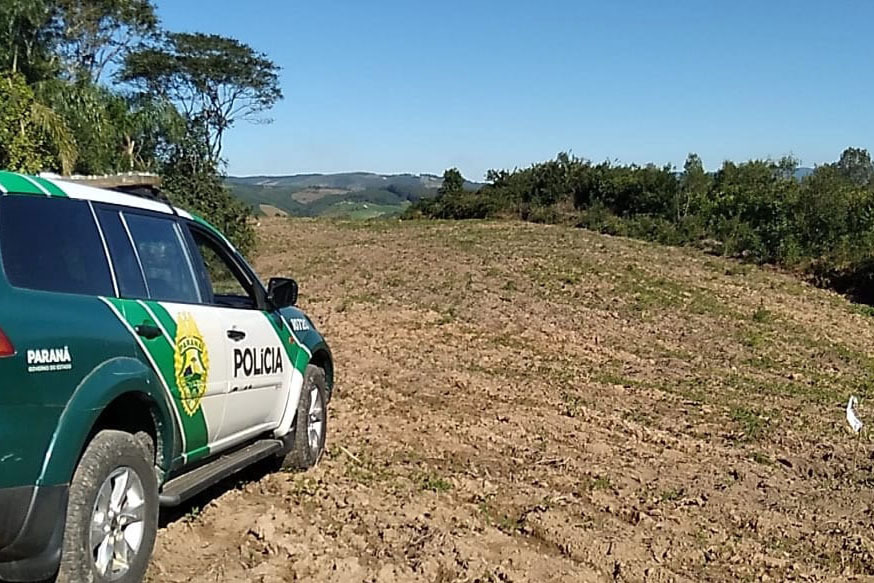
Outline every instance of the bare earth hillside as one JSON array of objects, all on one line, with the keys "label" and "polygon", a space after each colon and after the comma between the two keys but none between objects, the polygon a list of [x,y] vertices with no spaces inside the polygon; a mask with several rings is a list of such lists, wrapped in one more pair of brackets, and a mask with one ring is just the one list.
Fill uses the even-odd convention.
[{"label": "bare earth hillside", "polygon": [[150,582],[219,581],[539,582],[544,581],[842,581],[874,575],[874,448],[865,433],[859,440],[848,432],[843,409],[850,394],[863,396],[861,416],[874,424],[874,409],[866,410],[874,345],[874,318],[837,295],[809,287],[792,277],[701,254],[564,228],[510,223],[341,223],[275,218],[261,221],[257,268],[263,276],[287,274],[301,281],[301,302],[332,343],[338,371],[326,459],[307,474],[279,473],[228,484],[164,521],[149,578]]}]

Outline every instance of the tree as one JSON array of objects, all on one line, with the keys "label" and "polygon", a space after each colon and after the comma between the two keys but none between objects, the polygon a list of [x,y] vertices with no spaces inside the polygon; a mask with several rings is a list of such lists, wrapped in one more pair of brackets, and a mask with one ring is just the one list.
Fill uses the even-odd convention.
[{"label": "tree", "polygon": [[51,109],[40,103],[35,98],[33,92],[20,74],[8,74],[0,77],[0,168],[32,173],[47,169],[60,171],[66,174],[71,171],[77,155],[74,137],[62,118]]},{"label": "tree", "polygon": [[1,0],[0,5],[0,68],[14,74],[21,73],[29,83],[53,77],[57,66],[57,58],[53,51],[57,33],[52,23],[53,10],[49,0]]},{"label": "tree", "polygon": [[787,155],[780,158],[776,163],[776,167],[781,176],[785,179],[794,179],[800,163],[798,159],[791,155]]},{"label": "tree", "polygon": [[68,77],[81,81],[85,79],[98,83],[110,64],[120,64],[130,51],[142,47],[146,41],[155,37],[158,30],[158,20],[152,0],[54,0],[56,5],[56,18],[59,31],[59,50],[66,64]]},{"label": "tree", "polygon": [[684,171],[680,181],[680,196],[678,200],[676,220],[681,220],[705,200],[712,182],[710,175],[706,172],[699,156],[691,152],[687,157],[684,167]]},{"label": "tree", "polygon": [[125,60],[119,79],[133,84],[143,92],[168,99],[179,107],[192,124],[203,127],[210,160],[217,165],[221,161],[222,143],[225,132],[238,120],[265,122],[261,115],[283,97],[278,80],[279,67],[264,54],[235,39],[214,35],[183,33],[169,33],[160,46],[130,53]]},{"label": "tree", "polygon": [[76,173],[89,175],[111,173],[117,171],[119,166],[120,148],[117,124],[115,119],[124,107],[124,97],[115,94],[108,89],[87,82],[73,83],[60,79],[37,84],[36,89],[37,97],[43,103],[61,116],[71,130],[79,147],[79,155],[74,169]]},{"label": "tree", "polygon": [[206,143],[202,136],[192,133],[173,147],[168,160],[162,171],[163,181],[162,186],[174,204],[198,214],[208,220],[228,236],[238,249],[245,253],[253,248],[255,240],[254,230],[249,221],[251,215],[250,210],[230,193],[214,165],[209,159]]},{"label": "tree", "polygon": [[781,245],[793,229],[789,219],[800,185],[791,175],[787,176],[785,165],[771,160],[751,160],[737,165],[727,160],[714,176],[713,185],[705,208],[701,210],[702,217],[707,223],[711,235],[724,243],[725,252],[749,257],[764,262],[776,261],[779,257]]},{"label": "tree", "polygon": [[155,171],[159,169],[161,163],[185,137],[187,132],[186,121],[172,104],[165,100],[153,98],[149,96],[138,96],[127,100],[127,109],[119,124],[125,170],[136,170]]},{"label": "tree", "polygon": [[438,192],[441,195],[463,192],[465,181],[460,171],[456,168],[450,168],[445,171],[443,175],[443,183]]},{"label": "tree", "polygon": [[38,84],[36,88],[37,98],[60,115],[74,133],[80,154],[74,171],[81,174],[102,174],[133,170],[156,171],[167,154],[169,145],[180,141],[186,133],[186,122],[174,107],[166,101],[145,96],[128,97],[87,81],[72,83],[59,79]]},{"label": "tree", "polygon": [[836,166],[840,174],[856,186],[867,186],[871,185],[874,178],[874,164],[868,151],[864,149],[850,147],[844,150]]}]

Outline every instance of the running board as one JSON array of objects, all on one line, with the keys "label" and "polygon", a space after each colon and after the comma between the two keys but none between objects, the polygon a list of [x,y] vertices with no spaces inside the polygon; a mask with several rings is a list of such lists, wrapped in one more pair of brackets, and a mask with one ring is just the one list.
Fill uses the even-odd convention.
[{"label": "running board", "polygon": [[162,506],[177,506],[186,500],[253,464],[272,455],[279,453],[283,447],[283,442],[279,440],[266,439],[261,440],[227,455],[223,455],[208,463],[165,483],[158,500]]}]

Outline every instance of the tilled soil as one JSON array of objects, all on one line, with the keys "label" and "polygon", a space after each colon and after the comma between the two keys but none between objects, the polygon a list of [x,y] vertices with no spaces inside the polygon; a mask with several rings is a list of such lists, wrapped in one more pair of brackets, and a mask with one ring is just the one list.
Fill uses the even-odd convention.
[{"label": "tilled soil", "polygon": [[846,581],[874,575],[873,447],[866,430],[856,438],[847,429],[844,408],[850,393],[862,397],[861,417],[865,420],[874,332],[872,311],[778,273],[703,254],[558,227],[510,223],[331,222],[275,218],[260,221],[256,267],[262,276],[291,274],[301,283],[301,303],[332,344],[337,370],[328,448],[322,463],[311,472],[269,474],[231,483],[163,521],[148,581],[522,582],[527,581]]}]

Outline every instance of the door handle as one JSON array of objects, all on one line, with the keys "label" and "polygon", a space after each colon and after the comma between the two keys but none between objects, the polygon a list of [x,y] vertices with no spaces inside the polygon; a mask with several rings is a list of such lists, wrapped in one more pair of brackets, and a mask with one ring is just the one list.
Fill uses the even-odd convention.
[{"label": "door handle", "polygon": [[160,337],[163,334],[160,328],[152,324],[143,322],[145,323],[138,325],[134,328],[136,333],[140,336],[150,340]]},{"label": "door handle", "polygon": [[246,333],[240,330],[232,329],[227,331],[227,337],[236,342],[242,341],[246,337]]}]

